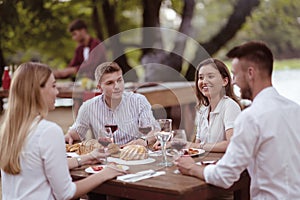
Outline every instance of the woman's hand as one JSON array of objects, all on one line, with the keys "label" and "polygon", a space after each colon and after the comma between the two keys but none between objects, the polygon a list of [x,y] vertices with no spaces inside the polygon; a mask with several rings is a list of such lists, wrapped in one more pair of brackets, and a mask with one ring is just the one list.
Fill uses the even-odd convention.
[{"label": "woman's hand", "polygon": [[108,180],[114,178],[114,177],[126,174],[127,172],[123,170],[123,169],[119,167],[114,163],[110,163],[102,170],[101,171],[103,175],[104,177],[105,175],[106,180]]}]

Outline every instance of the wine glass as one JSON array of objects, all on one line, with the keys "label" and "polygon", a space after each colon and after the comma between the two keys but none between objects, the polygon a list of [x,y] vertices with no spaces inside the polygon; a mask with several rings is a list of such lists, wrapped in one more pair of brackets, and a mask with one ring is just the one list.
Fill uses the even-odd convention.
[{"label": "wine glass", "polygon": [[107,157],[108,145],[111,143],[113,143],[113,133],[110,127],[104,127],[104,128],[100,130],[100,136],[98,138],[98,142],[104,147],[105,159],[105,164],[107,164]]},{"label": "wine glass", "polygon": [[114,124],[107,124],[106,123],[105,128],[110,128],[113,134],[117,129],[118,131],[118,125]]},{"label": "wine glass", "polygon": [[176,152],[177,156],[174,157],[174,161],[175,160],[184,154],[182,150],[186,147],[187,143],[187,140],[185,130],[181,129],[177,130],[174,130],[173,133],[173,138],[171,142],[171,148]]},{"label": "wine glass", "polygon": [[[151,142],[150,141],[151,136],[147,135],[154,130],[155,126],[150,122],[139,122],[138,128],[139,134],[140,135],[139,138],[143,138],[145,140],[146,144],[146,149],[147,147],[149,151],[149,146]],[[153,135],[152,137],[154,137]]]},{"label": "wine glass", "polygon": [[155,134],[156,139],[159,140],[160,144],[161,144],[162,150],[163,161],[160,163],[158,164],[161,166],[166,166],[164,167],[172,166],[172,162],[168,162],[167,160],[166,151],[166,143],[171,139],[172,135],[172,119],[158,119],[157,121],[160,127],[160,131],[159,129]]}]

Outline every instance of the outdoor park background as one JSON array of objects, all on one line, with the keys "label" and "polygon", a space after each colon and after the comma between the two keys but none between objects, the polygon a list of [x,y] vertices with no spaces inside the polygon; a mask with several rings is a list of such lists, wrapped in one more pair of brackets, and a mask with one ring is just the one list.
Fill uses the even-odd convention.
[{"label": "outdoor park background", "polygon": [[[300,104],[300,28],[300,5],[298,1],[290,0],[174,0],[129,0],[125,1],[111,0],[83,0],[79,1],[73,0],[0,0],[0,75],[2,76],[4,66],[15,65],[32,60],[46,63],[54,69],[65,68],[73,56],[76,45],[67,31],[67,26],[73,19],[80,18],[85,20],[88,25],[91,35],[98,38],[102,41],[106,40],[122,32],[137,28],[149,27],[168,28],[184,34],[192,38],[212,56],[224,60],[230,68],[230,62],[226,61],[225,55],[228,49],[243,42],[251,40],[262,40],[268,44],[274,53],[275,59],[274,86],[285,96]],[[163,36],[158,33],[151,35],[141,33],[130,37],[120,37],[115,40],[117,48],[107,47],[107,51],[113,57],[118,54],[122,55],[117,59],[125,73],[133,68],[136,75],[131,77],[126,81],[141,81],[144,73],[143,68],[135,68],[141,65],[141,59],[147,58],[152,62],[172,67],[181,73],[189,81],[193,80],[195,66],[191,66],[185,59],[168,52],[163,52],[156,49],[144,49],[140,48],[147,42],[157,43],[167,46],[171,53],[175,48],[195,63],[200,62],[194,56],[199,49],[193,49],[188,41],[183,41],[178,38],[174,37],[172,42],[166,44],[162,42]],[[59,107],[56,111],[50,113],[49,119],[57,122],[66,131],[73,121],[71,107]]]}]

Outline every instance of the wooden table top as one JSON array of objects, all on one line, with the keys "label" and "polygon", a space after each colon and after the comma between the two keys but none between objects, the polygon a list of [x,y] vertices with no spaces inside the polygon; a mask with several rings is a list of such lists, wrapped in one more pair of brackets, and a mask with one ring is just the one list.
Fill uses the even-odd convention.
[{"label": "wooden table top", "polygon": [[[145,200],[156,199],[172,200],[176,199],[180,200],[185,199],[193,200],[194,199],[208,199],[230,191],[249,190],[249,185],[250,183],[248,173],[244,174],[236,184],[229,189],[224,189],[207,184],[197,178],[173,173],[177,166],[173,166],[162,169],[166,171],[166,175],[164,175],[147,179],[133,183],[127,183],[113,179],[107,182],[94,189],[92,193],[104,194],[119,197],[133,199],[141,199]],[[133,173],[144,170],[158,168],[157,163],[161,161],[161,157],[152,157],[156,159],[156,162],[143,165],[130,165],[129,173]],[[79,180],[90,175],[83,170],[89,166],[84,166],[77,169],[71,170],[71,175],[74,180]],[[204,153],[204,154],[194,159],[197,161],[212,160],[217,160],[221,158],[223,154],[215,153]]]}]

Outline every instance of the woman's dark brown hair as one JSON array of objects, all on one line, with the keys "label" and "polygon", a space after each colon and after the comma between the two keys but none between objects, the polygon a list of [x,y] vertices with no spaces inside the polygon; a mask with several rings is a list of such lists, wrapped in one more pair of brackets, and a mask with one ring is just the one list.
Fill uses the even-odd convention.
[{"label": "woman's dark brown hair", "polygon": [[231,98],[238,103],[240,107],[241,107],[240,103],[237,97],[234,93],[233,90],[232,81],[229,70],[228,69],[226,65],[221,61],[217,59],[209,58],[210,59],[203,60],[197,67],[195,75],[196,97],[197,95],[198,102],[196,106],[197,109],[199,109],[202,105],[207,106],[209,105],[209,101],[208,98],[201,93],[199,88],[198,87],[199,75],[198,77],[199,71],[203,66],[211,64],[213,66],[219,71],[223,79],[224,78],[228,78],[228,83],[225,87],[225,95]]}]

